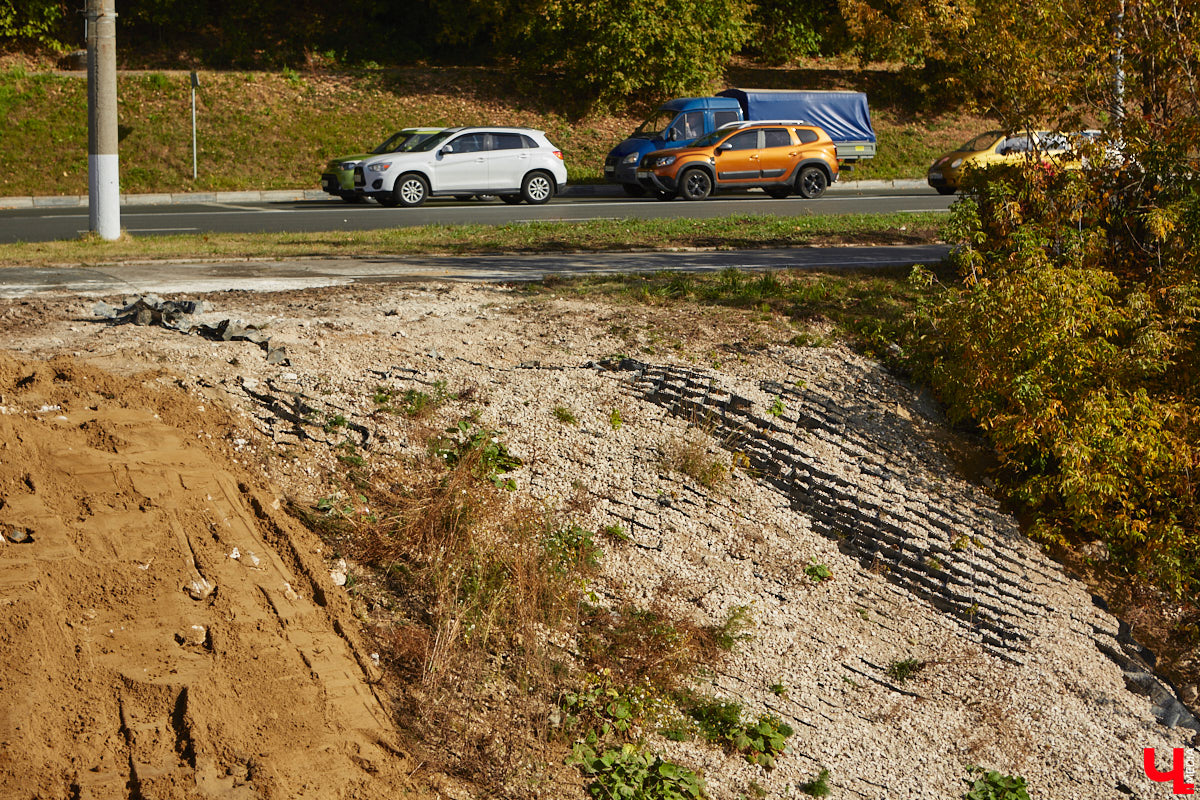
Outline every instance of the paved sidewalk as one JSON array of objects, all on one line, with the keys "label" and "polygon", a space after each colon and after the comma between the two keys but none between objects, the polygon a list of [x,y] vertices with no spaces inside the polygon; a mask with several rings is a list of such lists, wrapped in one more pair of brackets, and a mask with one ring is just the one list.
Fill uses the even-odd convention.
[{"label": "paved sidewalk", "polygon": [[[121,207],[157,205],[208,203],[289,203],[303,201],[332,200],[331,196],[319,189],[282,190],[121,194]],[[61,196],[22,196],[0,197],[0,209],[57,208],[88,207],[88,195],[65,195]],[[923,179],[889,180],[840,181],[829,187],[829,191],[837,193],[870,192],[885,190],[933,191]],[[609,184],[585,184],[581,185],[568,185],[560,196],[573,197],[621,197],[625,195],[619,187]]]}]

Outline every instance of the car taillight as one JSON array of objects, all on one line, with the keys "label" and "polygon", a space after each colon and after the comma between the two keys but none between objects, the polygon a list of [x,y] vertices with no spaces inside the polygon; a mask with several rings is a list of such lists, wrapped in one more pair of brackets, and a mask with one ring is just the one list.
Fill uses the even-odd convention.
[{"label": "car taillight", "polygon": [[559,160],[563,160],[563,154],[561,150],[556,150],[552,152]]}]

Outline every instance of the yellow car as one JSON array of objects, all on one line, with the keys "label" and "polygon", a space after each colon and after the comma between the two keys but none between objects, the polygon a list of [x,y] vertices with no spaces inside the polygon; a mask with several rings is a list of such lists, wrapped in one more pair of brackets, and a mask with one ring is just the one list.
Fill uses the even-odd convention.
[{"label": "yellow car", "polygon": [[1018,163],[1036,157],[1062,155],[1071,151],[1068,135],[1050,131],[1030,131],[1008,134],[997,129],[978,135],[955,150],[938,157],[929,169],[927,177],[929,185],[944,195],[952,194],[960,188],[964,171],[969,167],[976,168],[997,163]]}]

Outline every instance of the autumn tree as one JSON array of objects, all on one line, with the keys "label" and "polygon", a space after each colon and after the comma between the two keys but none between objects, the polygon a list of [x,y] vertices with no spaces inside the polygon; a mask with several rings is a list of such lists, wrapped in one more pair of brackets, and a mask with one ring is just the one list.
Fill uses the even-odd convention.
[{"label": "autumn tree", "polygon": [[[1001,20],[991,30],[963,33],[978,51],[946,55],[946,62],[968,65],[986,78],[999,64],[1021,65],[1023,79],[990,90],[974,75],[961,76],[980,100],[1026,120],[1044,119],[1070,123],[1087,116],[1103,123],[1107,134],[1099,143],[1081,147],[1078,165],[1048,159],[976,172],[947,229],[964,282],[940,296],[915,342],[917,371],[933,383],[955,417],[976,422],[992,441],[1010,492],[1030,508],[1032,534],[1054,543],[1100,538],[1119,565],[1182,597],[1200,590],[1200,288],[1200,194],[1196,190],[1200,37],[1199,5],[1175,0],[1115,1],[1092,10],[1067,6],[1057,17],[1065,27],[1051,47],[1055,18],[1045,13]],[[1123,67],[1123,90],[1118,92],[1114,64]]]}]

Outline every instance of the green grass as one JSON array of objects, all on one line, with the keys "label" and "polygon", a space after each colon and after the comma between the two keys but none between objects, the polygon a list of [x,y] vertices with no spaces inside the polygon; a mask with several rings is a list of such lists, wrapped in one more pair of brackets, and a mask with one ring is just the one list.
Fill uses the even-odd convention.
[{"label": "green grass", "polygon": [[75,240],[0,245],[0,266],[34,266],[54,264],[96,264],[142,259],[157,260],[250,258],[281,259],[386,255],[465,255],[495,253],[600,252],[680,248],[747,248],[850,244],[911,244],[935,241],[943,214],[923,214],[798,216],[742,215],[703,220],[599,220],[579,223],[545,222],[503,225],[423,226],[366,231],[264,234],[193,234],[136,238],[127,235],[110,243],[90,234]]},{"label": "green grass", "polygon": [[[604,155],[640,122],[647,109],[574,118],[555,104],[562,101],[550,88],[532,90],[500,72],[482,67],[420,67],[332,72],[201,72],[197,95],[198,179],[192,180],[191,93],[188,71],[123,72],[118,77],[121,190],[127,193],[318,188],[319,174],[329,158],[369,150],[396,129],[408,126],[499,124],[540,128],[564,152],[571,182],[601,182]],[[85,77],[34,71],[18,66],[0,72],[0,196],[85,194],[87,189],[87,97]],[[869,91],[879,143],[879,155],[845,178],[920,178],[934,156],[992,123],[960,114],[934,115],[916,113],[895,72],[818,65],[774,70],[731,69],[726,84],[819,88],[856,86]]]},{"label": "green grass", "polygon": [[799,346],[827,344],[828,335],[814,335],[811,330],[829,328],[831,335],[853,342],[862,353],[894,362],[904,362],[892,346],[905,340],[919,302],[927,302],[937,288],[909,279],[910,269],[896,268],[862,271],[781,270],[757,273],[731,269],[704,274],[661,271],[653,274],[592,276],[569,279],[554,278],[526,287],[528,292],[552,292],[559,297],[606,298],[614,302],[683,307],[692,304],[733,308],[789,324],[796,333],[791,343]]}]

